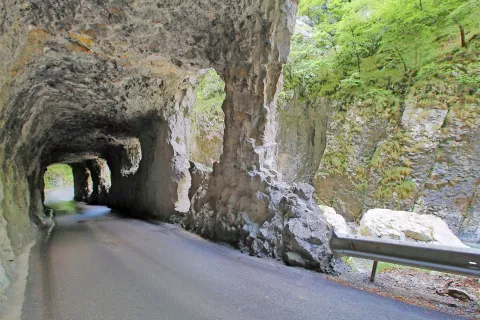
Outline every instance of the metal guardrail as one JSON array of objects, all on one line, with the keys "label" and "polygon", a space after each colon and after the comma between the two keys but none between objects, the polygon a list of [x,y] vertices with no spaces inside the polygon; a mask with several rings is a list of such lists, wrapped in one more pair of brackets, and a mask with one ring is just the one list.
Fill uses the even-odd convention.
[{"label": "metal guardrail", "polygon": [[344,256],[348,256],[372,260],[374,261],[371,278],[372,283],[374,280],[378,261],[388,262],[403,265],[469,276],[480,278],[480,249],[462,248],[420,243],[399,241],[393,240],[359,236],[339,235],[333,232],[330,242],[330,247],[336,259]]}]

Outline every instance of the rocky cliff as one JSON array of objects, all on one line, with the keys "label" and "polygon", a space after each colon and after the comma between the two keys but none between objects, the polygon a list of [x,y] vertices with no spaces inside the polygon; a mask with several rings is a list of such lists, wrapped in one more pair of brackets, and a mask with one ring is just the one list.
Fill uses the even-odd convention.
[{"label": "rocky cliff", "polygon": [[[479,42],[471,42],[467,51],[454,49],[452,53],[440,55],[435,61],[415,74],[406,75],[396,84],[391,84],[388,90],[372,87],[364,94],[360,95],[351,90],[339,90],[334,94],[321,92],[313,99],[300,97],[297,89],[285,91],[279,104],[279,169],[286,181],[300,180],[314,183],[315,193],[319,202],[333,207],[348,220],[357,221],[369,208],[386,208],[434,214],[444,219],[452,230],[464,241],[480,242],[480,210],[479,206],[480,162],[480,94],[478,90],[480,67],[478,58],[480,54]],[[300,21],[297,25],[296,41],[311,41],[312,27]],[[351,86],[368,86],[358,74],[343,82],[340,87],[348,81]]]},{"label": "rocky cliff", "polygon": [[[319,99],[313,107],[293,101],[282,102],[284,110],[280,111],[281,124],[279,150],[280,159],[285,158],[290,160],[281,163],[281,170],[287,179],[313,181],[319,202],[332,206],[350,221],[357,221],[367,209],[379,207],[435,214],[444,219],[452,230],[464,241],[480,242],[479,206],[480,162],[480,108],[478,92],[461,92],[454,80],[446,79],[440,83],[413,84],[404,98],[393,110],[378,105],[378,100],[359,100],[352,103],[328,99]],[[471,73],[479,72],[478,64],[465,64]],[[315,141],[326,139],[326,146],[316,147]],[[294,122],[291,118],[292,113],[301,113]],[[319,166],[312,168],[311,158],[316,160]],[[305,176],[304,171],[310,172],[311,176]],[[429,99],[433,94],[438,100]],[[313,112],[314,116],[304,117]]]}]

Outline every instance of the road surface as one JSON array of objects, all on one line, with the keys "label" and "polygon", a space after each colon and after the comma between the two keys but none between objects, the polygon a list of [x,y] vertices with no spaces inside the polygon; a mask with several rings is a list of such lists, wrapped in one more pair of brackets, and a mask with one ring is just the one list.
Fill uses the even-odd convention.
[{"label": "road surface", "polygon": [[453,317],[372,294],[329,281],[321,274],[298,268],[287,267],[271,259],[260,259],[246,255],[226,246],[209,242],[185,231],[176,226],[167,224],[153,224],[143,221],[122,218],[109,212],[109,208],[101,207],[83,206],[83,214],[59,217],[55,228],[46,231],[31,252],[29,273],[22,315],[23,320],[63,320],[182,319],[289,319],[346,319],[350,320],[361,319],[455,319]]},{"label": "road surface", "polygon": [[53,204],[56,203],[64,201],[68,201],[73,200],[74,194],[74,188],[72,187],[63,187],[65,188],[61,188],[49,190],[48,189],[45,193],[45,202],[44,200],[45,205]]}]

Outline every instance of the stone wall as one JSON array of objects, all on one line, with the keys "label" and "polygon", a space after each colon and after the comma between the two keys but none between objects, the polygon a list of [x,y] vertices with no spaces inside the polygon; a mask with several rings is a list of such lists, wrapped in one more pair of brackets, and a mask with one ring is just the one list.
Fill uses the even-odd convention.
[{"label": "stone wall", "polygon": [[[28,212],[30,205],[29,188],[29,184],[22,167],[10,162],[4,162],[0,171],[0,314],[4,313],[8,300],[8,295],[10,291],[10,285],[15,279],[15,270],[16,262],[15,258],[21,253],[24,246],[35,238],[36,234],[36,228],[30,218]],[[0,158],[2,157],[1,148],[0,149]]]},{"label": "stone wall", "polygon": [[90,170],[85,163],[77,163],[71,164],[74,181],[74,200],[78,201],[82,201],[89,202],[92,194],[93,189],[92,178],[92,174]]},{"label": "stone wall", "polygon": [[287,182],[301,182],[312,183],[315,173],[318,168],[326,146],[327,138],[327,118],[325,109],[312,106],[306,106],[297,101],[287,101],[281,100],[278,106],[279,111],[278,116],[279,127],[278,134],[278,152],[277,156],[278,166],[278,170],[283,180]]}]

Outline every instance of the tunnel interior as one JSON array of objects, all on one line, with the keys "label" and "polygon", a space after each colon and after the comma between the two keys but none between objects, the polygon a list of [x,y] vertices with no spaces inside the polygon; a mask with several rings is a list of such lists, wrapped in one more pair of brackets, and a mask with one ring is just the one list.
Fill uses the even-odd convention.
[{"label": "tunnel interior", "polygon": [[[45,223],[43,199],[45,169],[52,163],[67,163],[73,168],[75,199],[127,210],[132,216],[145,217],[176,223],[207,238],[230,243],[254,255],[275,257],[294,265],[299,265],[327,272],[332,270],[332,255],[328,245],[329,228],[312,197],[313,187],[306,185],[288,185],[279,180],[276,170],[276,103],[281,86],[281,74],[288,55],[297,6],[293,0],[241,1],[190,1],[178,0],[154,3],[147,1],[72,1],[66,2],[30,0],[25,7],[12,0],[7,0],[7,5],[0,8],[0,16],[9,17],[0,27],[1,41],[7,45],[1,48],[0,79],[4,83],[0,88],[0,161],[3,169],[0,173],[0,232],[4,233],[0,262],[8,275],[12,274],[10,257],[19,253]],[[206,68],[215,70],[223,86],[221,110],[215,115],[224,117],[223,148],[208,160],[212,168],[205,170],[191,163],[191,118],[200,77]],[[110,172],[110,185],[105,178],[107,165]]]}]

